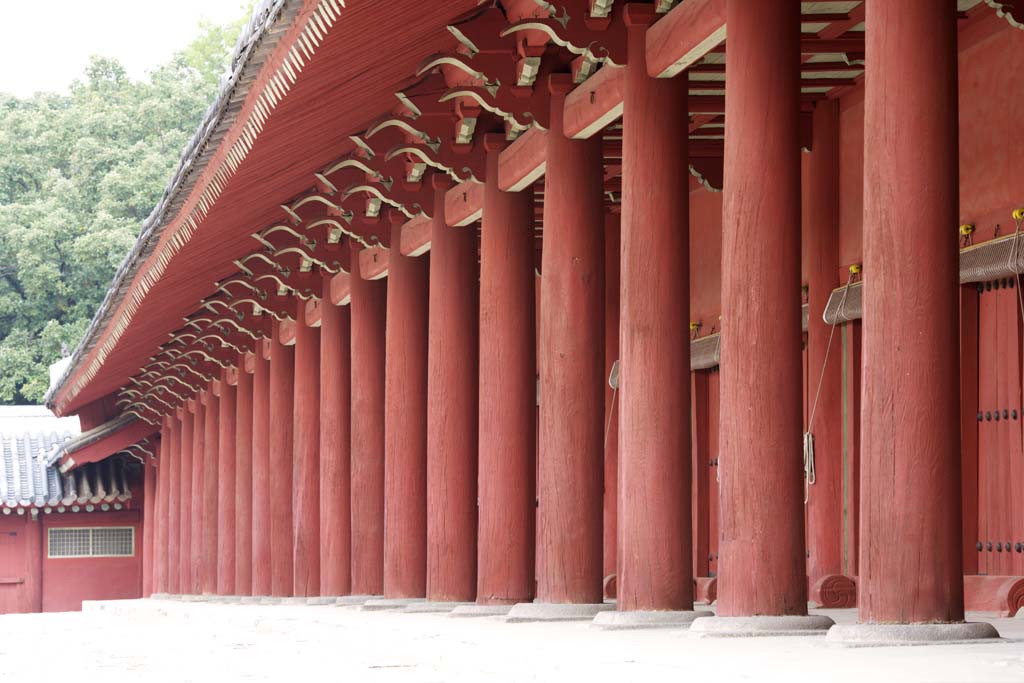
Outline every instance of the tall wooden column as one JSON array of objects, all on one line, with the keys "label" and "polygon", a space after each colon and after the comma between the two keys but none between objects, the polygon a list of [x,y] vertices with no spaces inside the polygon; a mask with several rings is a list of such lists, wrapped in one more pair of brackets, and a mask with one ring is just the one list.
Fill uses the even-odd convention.
[{"label": "tall wooden column", "polygon": [[206,402],[210,389],[205,389],[197,395],[194,402],[194,416],[191,434],[192,438],[191,479],[191,496],[188,502],[191,506],[190,531],[190,560],[187,594],[198,594],[202,593],[203,541],[203,513],[205,498],[203,470],[206,457],[205,448]]},{"label": "tall wooden column", "polygon": [[253,500],[252,491],[253,477],[253,375],[247,368],[247,354],[243,353],[239,356],[236,394],[235,465],[235,579],[234,594],[239,595],[252,595],[252,524]]},{"label": "tall wooden column", "polygon": [[859,599],[860,621],[890,623],[961,621],[964,617],[960,513],[958,315],[958,250],[950,231],[958,222],[957,36],[955,2],[867,2],[867,22],[876,29],[867,33],[868,71],[865,93],[864,223],[865,282],[864,287],[861,493],[862,497]]},{"label": "tall wooden column", "polygon": [[801,453],[802,433],[802,384],[800,283],[799,5],[727,0],[728,28],[723,213],[720,454],[719,459],[721,526],[717,614],[727,617],[801,615],[807,614]]},{"label": "tall wooden column", "polygon": [[359,268],[359,255],[357,251],[353,255],[350,283],[351,301],[351,404],[352,576],[352,593],[362,595],[381,595],[383,588],[384,456],[384,418],[386,283],[362,279]]},{"label": "tall wooden column", "polygon": [[272,562],[270,452],[270,340],[260,340],[255,344],[253,383],[252,492],[252,595],[268,597],[271,593],[271,566]]},{"label": "tall wooden column", "polygon": [[207,403],[205,407],[203,462],[202,552],[201,565],[201,589],[203,594],[213,594],[217,593],[218,555],[219,438],[220,398],[212,383],[207,393]]},{"label": "tall wooden column", "polygon": [[498,184],[499,153],[505,147],[504,136],[490,133],[484,139],[487,161],[480,248],[479,467],[478,475],[479,521],[477,602],[481,604],[511,604],[533,600],[535,584],[536,400],[536,327],[534,259],[535,250],[533,185],[515,194],[501,191]]},{"label": "tall wooden column", "polygon": [[623,196],[621,234],[620,369],[617,602],[618,610],[693,610],[691,512],[689,319],[689,218],[687,98],[686,83],[647,75],[645,30],[654,18],[653,6],[627,5],[628,49],[623,111]]},{"label": "tall wooden column", "polygon": [[320,393],[320,331],[306,323],[306,302],[300,300],[297,307],[295,329],[294,426],[294,490],[295,512],[293,546],[294,550],[293,591],[294,596],[317,596],[320,589],[319,487]]},{"label": "tall wooden column", "polygon": [[[620,273],[621,215],[609,212],[605,214],[605,286],[604,359],[603,389],[605,402],[604,421],[604,449],[603,572],[606,579],[617,572],[618,465],[620,408],[618,392],[610,385],[609,381],[615,362],[620,359],[619,347],[620,325]],[[616,597],[608,594],[609,588],[617,589],[617,581],[605,587],[605,597]]]},{"label": "tall wooden column", "polygon": [[384,596],[388,598],[422,597],[426,595],[427,535],[427,342],[430,257],[403,256],[400,251],[402,214],[394,211],[388,264],[387,295],[385,397],[385,463]]},{"label": "tall wooden column", "polygon": [[478,397],[478,346],[479,286],[476,230],[447,228],[444,214],[445,192],[451,183],[446,176],[435,174],[432,180],[434,191],[434,213],[432,217],[429,280],[428,394],[427,473],[427,596],[431,601],[471,602],[476,596]]},{"label": "tall wooden column", "polygon": [[293,591],[293,462],[294,432],[293,414],[294,408],[294,348],[281,343],[279,322],[274,321],[272,329],[269,387],[269,466],[271,565],[271,595],[276,597],[291,596]]},{"label": "tall wooden column", "polygon": [[167,593],[174,595],[181,594],[181,558],[183,550],[182,522],[184,511],[188,506],[183,504],[182,488],[183,484],[181,474],[183,470],[183,417],[187,412],[187,405],[180,406],[171,419],[171,455],[166,506],[166,514],[168,521],[167,558],[166,575]]},{"label": "tall wooden column", "polygon": [[234,370],[224,369],[221,375],[221,394],[219,402],[218,462],[217,539],[217,594],[222,595],[235,595],[236,556],[235,552],[236,534],[236,432],[237,386],[230,382],[236,381],[239,374],[245,375],[244,370]]},{"label": "tall wooden column", "polygon": [[155,593],[164,594],[168,593],[168,567],[170,542],[168,496],[170,484],[170,473],[174,460],[173,445],[174,415],[169,413],[162,419],[160,459],[157,464],[157,485],[155,507],[156,524],[154,540],[154,584],[153,589]]},{"label": "tall wooden column", "polygon": [[[157,493],[156,474],[156,464],[152,462],[143,462],[143,498],[142,579],[142,597],[149,597],[154,591],[154,582],[153,569],[155,565],[155,529],[159,523],[155,514]],[[163,462],[166,450],[165,435],[161,429],[161,437],[157,460]]]},{"label": "tall wooden column", "polygon": [[323,287],[323,305],[321,310],[320,373],[321,396],[320,407],[320,594],[326,596],[348,595],[351,591],[351,386],[350,325],[349,308],[331,305],[331,276],[325,276]]},{"label": "tall wooden column", "polygon": [[841,330],[834,331],[822,318],[832,290],[838,285],[839,251],[839,109],[837,100],[824,100],[816,103],[813,115],[813,141],[807,176],[808,207],[807,228],[808,323],[807,342],[809,410],[813,410],[813,423],[806,425],[813,437],[815,481],[807,489],[807,573],[810,586],[825,576],[843,573],[842,556],[843,522],[842,401],[842,347]]},{"label": "tall wooden column", "polygon": [[544,603],[600,603],[602,599],[602,547],[603,395],[604,271],[602,139],[598,135],[588,140],[569,140],[563,132],[564,99],[574,85],[568,73],[550,76],[551,119],[547,145],[540,314],[539,372],[540,376],[537,571],[537,598]]}]

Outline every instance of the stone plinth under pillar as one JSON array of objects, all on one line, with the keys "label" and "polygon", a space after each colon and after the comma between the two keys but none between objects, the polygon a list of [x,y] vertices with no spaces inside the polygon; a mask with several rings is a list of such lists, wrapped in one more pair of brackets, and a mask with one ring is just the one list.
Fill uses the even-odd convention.
[{"label": "stone plinth under pillar", "polygon": [[455,618],[470,618],[500,616],[506,616],[511,610],[514,605],[508,604],[470,604],[456,607],[448,616]]},{"label": "stone plinth under pillar", "polygon": [[681,610],[677,611],[659,610],[631,610],[625,611],[611,610],[598,613],[593,619],[593,627],[602,630],[664,629],[688,629],[696,619],[714,616],[712,612],[706,611]]},{"label": "stone plinth under pillar", "polygon": [[615,610],[615,605],[611,603],[552,603],[534,602],[532,603],[520,603],[513,606],[506,618],[506,622],[513,623],[575,621],[591,621],[598,613]]},{"label": "stone plinth under pillar", "polygon": [[851,624],[833,625],[827,633],[826,642],[852,647],[934,645],[943,645],[984,641],[1001,640],[998,632],[993,625],[985,622],[967,622],[963,623],[899,624]]},{"label": "stone plinth under pillar", "polygon": [[690,627],[690,633],[697,637],[760,637],[783,636],[824,636],[835,623],[831,618],[820,615],[784,615],[782,616],[769,616],[703,617],[695,620]]}]

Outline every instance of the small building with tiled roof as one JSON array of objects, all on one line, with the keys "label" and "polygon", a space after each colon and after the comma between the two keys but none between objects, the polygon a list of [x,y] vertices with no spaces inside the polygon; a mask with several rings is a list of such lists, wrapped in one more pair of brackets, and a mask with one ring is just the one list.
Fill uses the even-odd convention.
[{"label": "small building with tiled roof", "polygon": [[[57,418],[42,406],[0,406],[0,613],[79,610],[82,600],[139,597],[141,589],[142,462],[151,455],[145,440],[121,451],[93,452],[87,449],[108,435],[95,430],[80,435],[78,418]],[[86,451],[89,459],[76,465],[71,456]],[[110,433],[130,429],[130,425],[120,425]]]}]

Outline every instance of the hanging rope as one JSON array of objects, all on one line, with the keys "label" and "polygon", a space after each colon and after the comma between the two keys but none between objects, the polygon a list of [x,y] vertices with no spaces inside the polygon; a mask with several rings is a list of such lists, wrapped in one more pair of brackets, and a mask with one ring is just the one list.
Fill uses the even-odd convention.
[{"label": "hanging rope", "polygon": [[845,314],[845,308],[850,288],[853,282],[854,275],[860,271],[860,265],[850,266],[848,280],[844,288],[838,311],[833,319],[815,395],[808,420],[807,429],[803,436],[803,454],[805,485],[804,504],[809,501],[809,487],[816,483],[814,440],[812,429],[818,403],[834,337],[835,330],[841,316]]}]

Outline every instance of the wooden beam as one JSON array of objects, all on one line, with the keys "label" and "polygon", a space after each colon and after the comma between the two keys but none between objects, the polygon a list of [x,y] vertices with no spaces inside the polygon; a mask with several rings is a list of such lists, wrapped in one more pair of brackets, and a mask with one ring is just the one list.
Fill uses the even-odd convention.
[{"label": "wooden beam", "polygon": [[624,80],[624,68],[605,65],[566,96],[563,124],[566,136],[576,139],[588,139],[622,116]]},{"label": "wooden beam", "polygon": [[653,77],[668,78],[678,74],[702,58],[726,39],[726,0],[688,0],[676,7],[658,21],[647,31],[646,42],[648,73]]},{"label": "wooden beam", "polygon": [[[424,215],[420,215],[406,222],[402,227],[399,249],[401,254],[407,256],[419,256],[430,250],[431,242],[431,218]],[[482,214],[482,193],[478,196],[474,195],[473,200],[477,202],[475,210],[477,214]],[[467,200],[465,210],[469,210],[473,208]],[[458,189],[461,185],[454,188]]]},{"label": "wooden beam", "polygon": [[337,306],[349,305],[350,301],[350,274],[342,272],[332,277],[330,284],[330,304]]},{"label": "wooden beam", "polygon": [[377,280],[386,277],[388,272],[388,248],[379,245],[375,245],[361,250],[359,254],[360,264],[360,272],[362,279],[369,280]]},{"label": "wooden beam", "polygon": [[547,132],[536,128],[531,128],[500,153],[499,162],[498,185],[502,191],[521,191],[534,182],[544,174],[546,168]]},{"label": "wooden beam", "polygon": [[446,224],[450,227],[460,227],[469,225],[479,220],[482,213],[484,184],[470,180],[461,183],[446,191],[444,208]]},{"label": "wooden beam", "polygon": [[314,298],[306,302],[304,309],[304,319],[307,327],[316,328],[320,327],[321,319],[321,300]]}]

